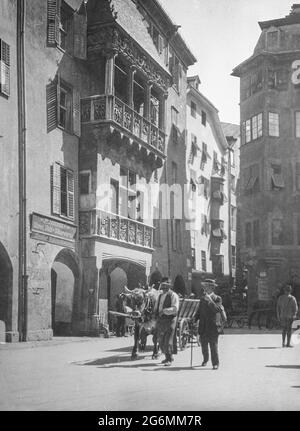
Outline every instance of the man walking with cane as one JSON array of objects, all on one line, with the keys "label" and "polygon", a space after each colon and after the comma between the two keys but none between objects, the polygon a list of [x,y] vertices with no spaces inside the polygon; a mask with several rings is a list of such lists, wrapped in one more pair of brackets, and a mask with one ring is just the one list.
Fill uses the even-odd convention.
[{"label": "man walking with cane", "polygon": [[198,332],[199,332],[203,358],[202,366],[206,366],[209,359],[209,346],[210,348],[212,365],[214,370],[219,368],[218,339],[219,335],[223,330],[223,325],[226,320],[226,316],[222,302],[220,297],[214,294],[215,282],[212,280],[204,282],[201,291],[201,297],[196,319],[199,318],[199,323]]}]

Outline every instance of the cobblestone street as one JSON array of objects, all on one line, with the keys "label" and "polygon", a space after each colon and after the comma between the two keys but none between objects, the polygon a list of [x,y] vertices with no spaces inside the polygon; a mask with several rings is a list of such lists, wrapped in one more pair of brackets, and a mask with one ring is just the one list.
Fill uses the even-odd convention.
[{"label": "cobblestone street", "polygon": [[193,368],[190,367],[190,349],[178,353],[172,367],[166,368],[160,365],[160,360],[152,361],[150,348],[135,362],[130,361],[130,348],[133,338],[115,338],[105,339],[85,338],[55,339],[49,342],[32,343],[0,346],[1,373],[0,378],[0,410],[93,410],[97,411],[118,410],[191,410],[196,411],[219,410],[298,410],[300,403],[300,345],[290,349],[281,347],[281,338],[279,333],[256,333],[228,333],[220,338],[220,353],[221,365],[218,371],[213,371],[210,362],[206,368],[200,367],[202,359],[199,346],[194,349]]}]

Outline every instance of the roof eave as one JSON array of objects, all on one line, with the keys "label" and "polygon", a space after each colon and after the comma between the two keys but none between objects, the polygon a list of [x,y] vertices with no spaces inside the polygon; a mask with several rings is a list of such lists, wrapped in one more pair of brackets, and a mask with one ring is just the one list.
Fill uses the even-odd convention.
[{"label": "roof eave", "polygon": [[259,25],[262,30],[266,29],[272,26],[276,27],[288,25],[299,24],[300,22],[300,15],[299,13],[295,13],[282,18],[265,21],[262,21],[258,22]]},{"label": "roof eave", "polygon": [[198,90],[193,87],[194,86],[188,85],[188,91],[192,91],[197,98],[205,103],[206,106],[210,109],[218,114],[219,111],[218,110],[209,99],[205,96]]},{"label": "roof eave", "polygon": [[[178,26],[175,25],[170,17],[161,4],[159,0],[151,0],[151,8],[154,8],[156,13],[162,17],[166,24],[168,28],[165,32],[165,36],[169,35],[169,40],[170,38],[171,44],[173,42],[184,64],[188,67],[196,63],[197,61],[196,57],[195,57],[178,31]],[[145,9],[149,10],[149,6],[150,2],[148,3],[144,1],[140,0],[140,5],[141,3]]]}]

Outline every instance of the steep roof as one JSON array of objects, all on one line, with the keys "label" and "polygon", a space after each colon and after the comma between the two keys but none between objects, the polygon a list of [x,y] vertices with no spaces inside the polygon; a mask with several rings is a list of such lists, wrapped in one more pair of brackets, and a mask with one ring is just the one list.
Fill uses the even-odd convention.
[{"label": "steep roof", "polygon": [[134,0],[137,4],[141,4],[155,19],[155,23],[159,24],[160,29],[171,43],[175,49],[176,53],[181,59],[186,66],[190,66],[194,64],[197,60],[193,53],[178,30],[182,26],[178,25],[175,25],[171,18],[164,8],[159,0]]},{"label": "steep roof", "polygon": [[231,136],[235,138],[239,137],[240,135],[240,125],[231,123],[221,122],[221,125],[225,136],[227,137]]},{"label": "steep roof", "polygon": [[116,22],[157,62],[168,74],[170,73],[159,54],[147,29],[142,17],[137,8],[135,4],[132,0],[112,0],[111,4],[114,8],[114,10],[117,14]]},{"label": "steep roof", "polygon": [[[299,39],[294,36],[299,36],[299,31],[300,17],[300,4],[293,4],[290,14],[282,18],[259,22],[262,32],[255,47],[253,55],[241,63],[233,69],[232,74],[234,76],[240,77],[250,67],[256,67],[266,56],[276,58],[278,54],[287,56],[292,53],[295,54],[300,52],[299,45]],[[277,27],[284,27],[281,31],[280,42],[277,46],[267,47],[266,34],[268,31],[272,32],[274,27],[275,32]]]},{"label": "steep roof", "polygon": [[204,108],[205,109],[206,109],[213,121],[213,127],[220,143],[225,151],[228,147],[227,141],[225,137],[218,113],[218,109],[213,105],[213,103],[198,90],[194,87],[190,85],[188,85],[187,90],[187,95],[191,95],[196,98],[199,102],[203,104]]},{"label": "steep roof", "polygon": [[265,21],[259,22],[260,27],[262,30],[268,28],[272,26],[276,27],[281,26],[296,24],[300,24],[300,4],[293,4],[292,7],[290,14],[282,18]]},{"label": "steep roof", "polygon": [[163,60],[160,56],[149,33],[145,22],[134,1],[130,0],[88,0],[87,6],[88,14],[88,22],[90,27],[92,28],[99,25],[102,26],[116,24],[127,34],[129,38],[133,39],[138,46],[147,54],[170,76],[170,73]]}]

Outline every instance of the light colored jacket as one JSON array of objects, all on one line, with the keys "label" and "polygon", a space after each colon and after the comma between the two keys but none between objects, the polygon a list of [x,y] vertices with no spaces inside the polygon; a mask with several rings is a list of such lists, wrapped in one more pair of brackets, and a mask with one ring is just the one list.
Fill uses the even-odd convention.
[{"label": "light colored jacket", "polygon": [[277,305],[277,315],[279,319],[279,320],[284,319],[290,319],[295,318],[297,313],[298,309],[297,303],[295,297],[289,294],[290,295],[283,294],[278,298]]}]

